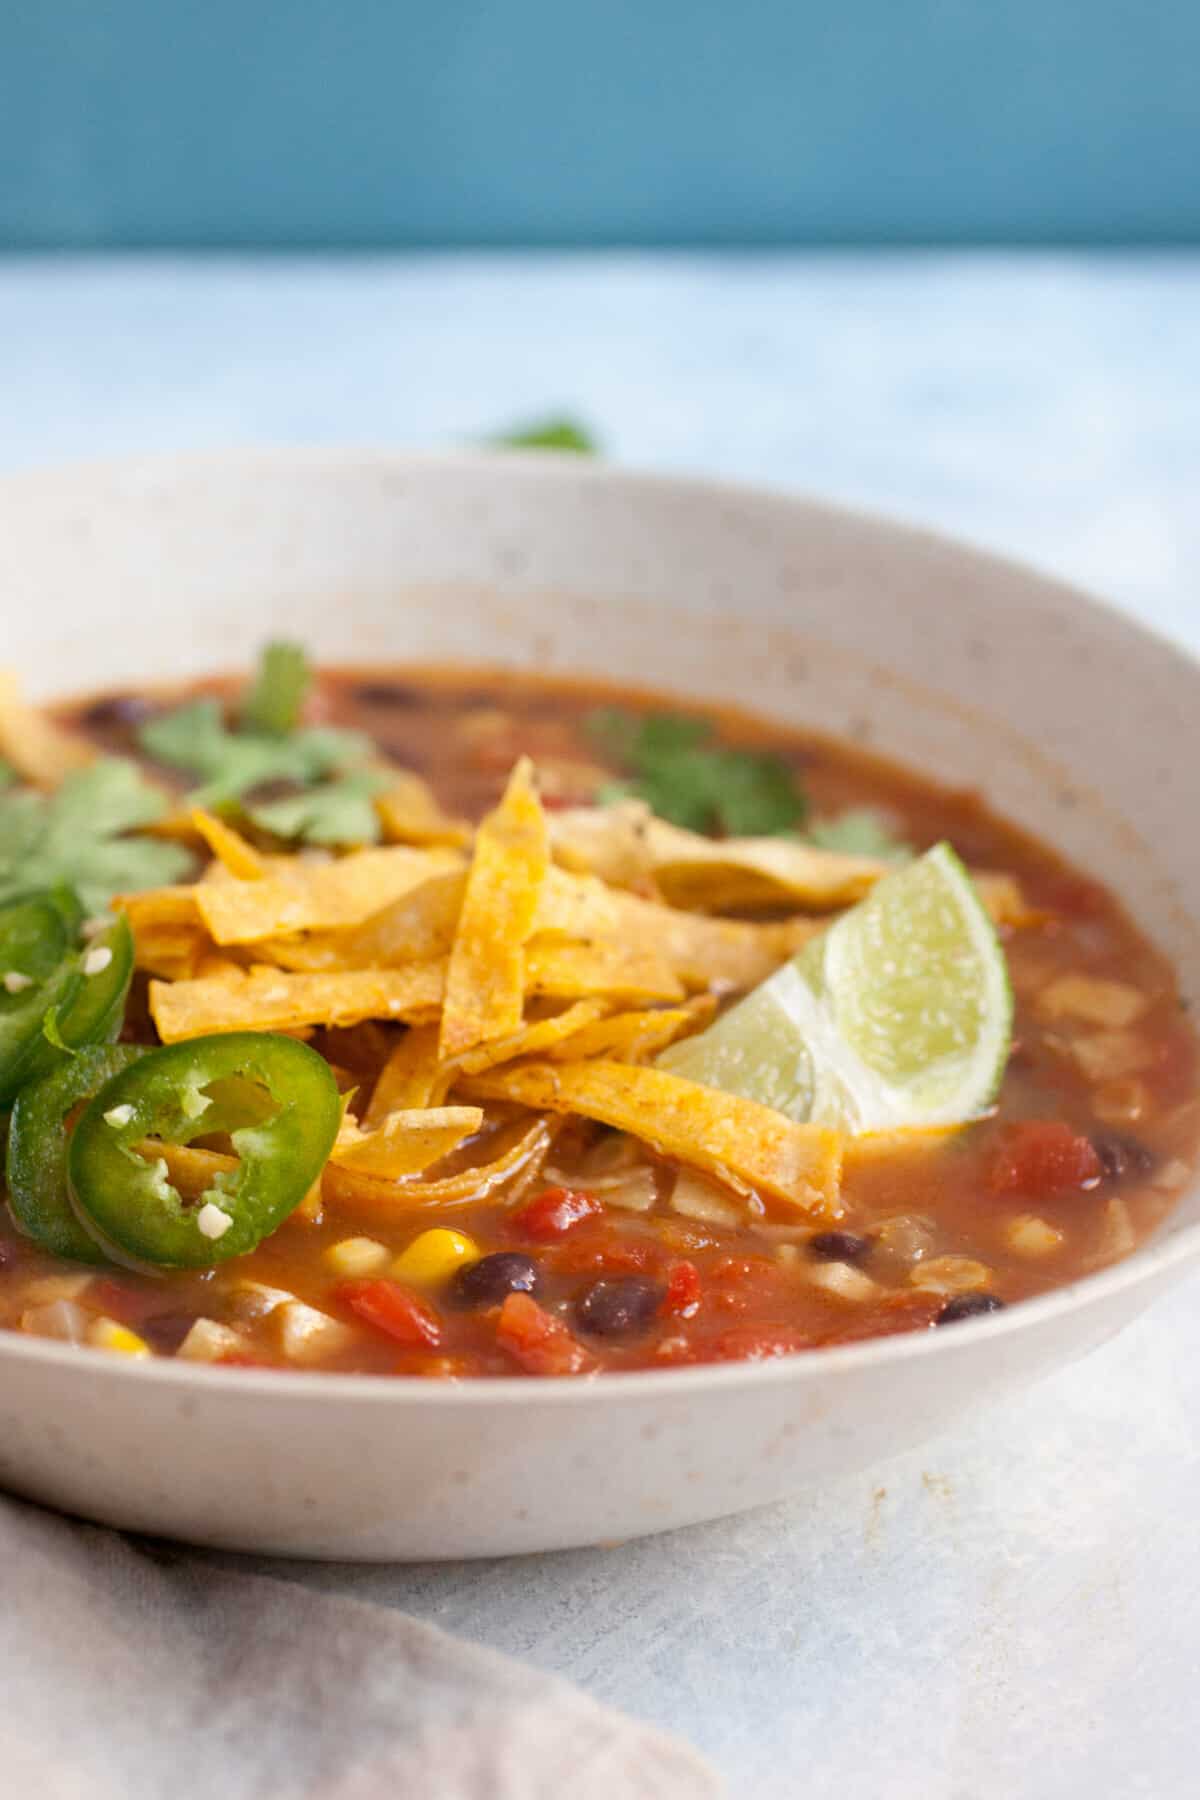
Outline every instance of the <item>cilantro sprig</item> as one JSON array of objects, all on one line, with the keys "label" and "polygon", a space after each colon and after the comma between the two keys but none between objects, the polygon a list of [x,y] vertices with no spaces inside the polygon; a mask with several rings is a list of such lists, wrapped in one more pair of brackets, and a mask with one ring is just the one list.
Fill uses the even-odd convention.
[{"label": "cilantro sprig", "polygon": [[65,885],[76,889],[87,912],[101,912],[115,893],[167,884],[179,880],[191,867],[191,857],[177,844],[132,834],[161,818],[168,808],[164,794],[145,779],[133,763],[121,758],[103,758],[69,775],[52,795],[9,784],[0,793],[0,902],[30,890]]},{"label": "cilantro sprig", "polygon": [[261,655],[258,670],[242,703],[241,724],[243,732],[281,737],[296,730],[300,723],[304,703],[312,683],[312,670],[305,652],[298,644],[278,640],[267,645]]},{"label": "cilantro sprig", "polygon": [[567,416],[553,416],[494,435],[490,441],[495,447],[502,448],[551,450],[586,455],[599,454],[599,445],[591,431],[580,422]]},{"label": "cilantro sprig", "polygon": [[806,817],[807,799],[794,768],[777,755],[719,744],[712,726],[705,720],[668,714],[636,716],[614,707],[592,713],[588,728],[600,748],[630,772],[628,779],[608,786],[600,796],[605,801],[631,794],[644,800],[659,817],[694,831],[732,835],[777,835],[795,830]]},{"label": "cilantro sprig", "polygon": [[816,847],[845,854],[901,862],[908,860],[916,853],[911,845],[899,839],[885,815],[870,807],[857,807],[828,818],[819,818],[811,821],[805,833],[806,839]]},{"label": "cilantro sprig", "polygon": [[[150,719],[139,729],[139,744],[154,760],[189,773],[200,782],[188,795],[189,804],[220,812],[238,809],[263,829],[284,838],[322,844],[376,842],[380,824],[368,796],[384,779],[367,766],[374,751],[370,739],[360,732],[300,725],[303,703],[311,682],[311,669],[301,647],[281,642],[267,646],[241,708],[236,729],[229,728],[221,702],[212,697],[198,699]],[[254,790],[279,784],[295,787],[296,793],[256,802]]]},{"label": "cilantro sprig", "polygon": [[202,784],[188,795],[192,804],[217,809],[229,807],[250,790],[269,782],[290,781],[308,785],[363,759],[370,753],[369,740],[359,733],[319,728],[299,731],[283,736],[228,729],[219,700],[205,697],[149,720],[138,732],[141,748],[156,760],[200,776]]},{"label": "cilantro sprig", "polygon": [[389,784],[389,777],[380,770],[364,769],[318,785],[306,791],[252,807],[248,814],[257,826],[281,838],[325,846],[375,842],[380,834],[379,820],[373,804],[373,796]]}]

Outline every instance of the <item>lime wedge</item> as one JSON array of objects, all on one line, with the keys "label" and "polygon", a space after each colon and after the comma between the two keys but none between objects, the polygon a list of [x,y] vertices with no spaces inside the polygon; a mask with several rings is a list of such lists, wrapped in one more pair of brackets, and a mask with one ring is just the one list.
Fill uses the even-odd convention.
[{"label": "lime wedge", "polygon": [[797,1120],[808,1120],[852,1132],[962,1123],[984,1112],[999,1086],[1009,1050],[1013,1003],[1005,959],[993,926],[964,866],[944,842],[887,878],[772,976],[703,1032],[663,1052],[657,1065],[690,1080],[759,1101]]}]

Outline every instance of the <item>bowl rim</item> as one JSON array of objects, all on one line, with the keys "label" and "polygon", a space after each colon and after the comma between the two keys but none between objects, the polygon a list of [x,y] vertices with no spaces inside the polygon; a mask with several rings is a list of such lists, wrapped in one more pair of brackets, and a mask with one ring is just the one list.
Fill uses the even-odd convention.
[{"label": "bowl rim", "polygon": [[[1166,651],[1200,678],[1200,655],[1135,618],[1111,601],[1024,561],[883,511],[850,505],[804,490],[708,475],[638,468],[586,456],[502,447],[418,450],[368,444],[305,445],[284,443],[74,459],[0,473],[0,507],[14,491],[64,489],[96,482],[198,476],[210,471],[290,470],[492,473],[509,466],[551,485],[557,481],[648,490],[667,496],[783,506],[919,543],[988,565],[1007,578],[1037,585],[1041,604],[1078,616],[1080,610]],[[539,1380],[528,1375],[484,1376],[434,1381],[427,1378],[252,1367],[232,1370],[172,1358],[134,1359],[0,1330],[0,1358],[78,1374],[190,1390],[299,1402],[317,1398],[400,1407],[538,1404],[577,1406],[600,1394],[606,1403],[693,1399],[703,1393],[808,1381],[866,1369],[952,1355],[964,1341],[956,1332],[928,1328],[762,1359],[601,1373],[584,1379]],[[1172,1276],[1200,1257],[1200,1220],[1148,1241],[1123,1260],[993,1314],[966,1321],[968,1344],[998,1342]]]}]

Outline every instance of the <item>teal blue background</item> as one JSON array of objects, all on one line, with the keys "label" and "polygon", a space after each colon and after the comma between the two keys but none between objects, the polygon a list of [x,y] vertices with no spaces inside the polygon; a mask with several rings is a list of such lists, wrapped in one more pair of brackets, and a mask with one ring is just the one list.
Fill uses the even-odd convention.
[{"label": "teal blue background", "polygon": [[0,0],[0,244],[18,246],[173,245],[364,246],[447,244],[1178,241],[1200,240],[1200,0],[727,0],[151,0]]}]

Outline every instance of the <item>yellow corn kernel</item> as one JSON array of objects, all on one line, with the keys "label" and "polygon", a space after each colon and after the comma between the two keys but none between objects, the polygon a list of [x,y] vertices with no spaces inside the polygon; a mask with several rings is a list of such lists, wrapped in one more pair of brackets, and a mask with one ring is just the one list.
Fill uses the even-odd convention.
[{"label": "yellow corn kernel", "polygon": [[86,1334],[87,1342],[94,1347],[118,1353],[129,1357],[144,1358],[153,1355],[150,1346],[134,1331],[107,1316],[102,1316],[94,1319],[88,1327]]},{"label": "yellow corn kernel", "polygon": [[1022,1256],[1037,1257],[1052,1254],[1061,1248],[1065,1240],[1065,1233],[1042,1218],[1027,1213],[1012,1217],[1007,1226],[1005,1236],[1011,1250]]},{"label": "yellow corn kernel", "polygon": [[466,1234],[447,1228],[434,1228],[421,1233],[407,1248],[392,1266],[392,1273],[400,1280],[424,1286],[437,1286],[449,1279],[456,1269],[479,1261],[482,1253],[476,1243]]},{"label": "yellow corn kernel", "polygon": [[921,1290],[948,1295],[964,1293],[985,1288],[990,1280],[990,1270],[978,1260],[950,1254],[922,1261],[910,1272],[909,1279],[912,1285]]},{"label": "yellow corn kernel", "polygon": [[340,1277],[362,1277],[378,1272],[385,1266],[391,1253],[384,1244],[365,1236],[360,1236],[339,1241],[327,1247],[323,1254],[324,1263]]}]

